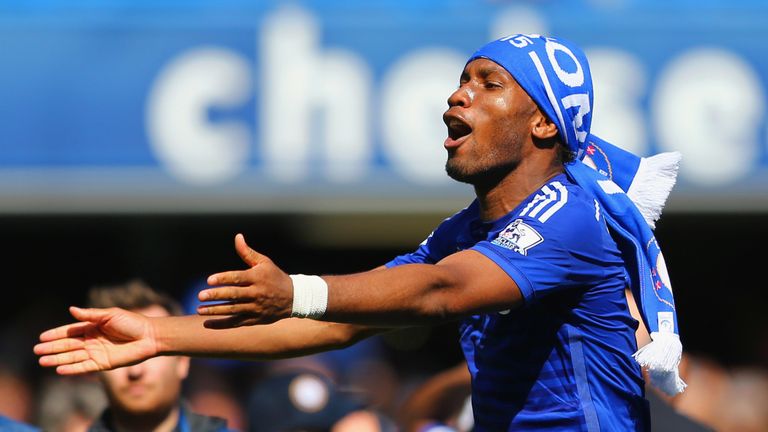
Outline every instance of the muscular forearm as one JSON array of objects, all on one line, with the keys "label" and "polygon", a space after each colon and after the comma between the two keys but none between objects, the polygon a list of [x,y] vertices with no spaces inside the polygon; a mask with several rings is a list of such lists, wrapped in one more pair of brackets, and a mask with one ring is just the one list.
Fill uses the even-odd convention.
[{"label": "muscular forearm", "polygon": [[442,293],[452,289],[450,282],[435,265],[414,264],[397,267],[379,272],[340,276],[323,276],[329,286],[328,305],[323,319],[331,321],[352,322],[364,322],[388,325],[398,325],[421,324],[427,322],[449,319],[451,314]]},{"label": "muscular forearm", "polygon": [[383,326],[403,326],[447,321],[473,313],[510,308],[522,299],[519,291],[511,280],[491,263],[488,271],[481,270],[482,266],[488,266],[490,262],[475,251],[468,251],[450,256],[436,265],[414,264],[400,266],[381,271],[342,276],[323,276],[328,284],[328,304],[323,320]]},{"label": "muscular forearm", "polygon": [[197,309],[199,314],[217,318],[209,324],[218,328],[271,323],[293,315],[317,318],[323,321],[367,325],[377,327],[402,327],[447,321],[471,314],[509,309],[522,302],[522,296],[513,279],[495,262],[479,252],[472,250],[461,251],[448,256],[435,264],[411,264],[345,276],[323,276],[324,282],[314,277],[289,277],[270,260],[247,247],[239,235],[236,240],[239,253],[251,267],[247,270],[222,272],[209,276],[208,283],[215,287],[200,292],[199,299],[204,302],[218,302],[218,304],[206,304]]},{"label": "muscular forearm", "polygon": [[385,330],[366,326],[299,319],[288,319],[264,326],[249,326],[226,329],[210,329],[203,326],[206,317],[192,316],[159,318],[153,319],[153,324],[159,355],[185,355],[203,357],[220,357],[250,359],[270,359],[294,357],[330,350],[342,348]]}]

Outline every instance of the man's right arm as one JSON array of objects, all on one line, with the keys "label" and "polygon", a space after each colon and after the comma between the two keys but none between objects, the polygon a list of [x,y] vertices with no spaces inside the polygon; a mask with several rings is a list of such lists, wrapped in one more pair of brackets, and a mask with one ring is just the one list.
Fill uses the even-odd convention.
[{"label": "man's right arm", "polygon": [[[159,355],[182,355],[223,358],[236,358],[254,360],[266,360],[299,357],[325,351],[345,348],[363,339],[392,330],[392,328],[294,318],[284,319],[264,326],[246,326],[229,329],[213,329],[204,327],[204,322],[210,318],[197,315],[179,317],[158,318],[155,325],[158,330],[157,346]],[[385,270],[387,266],[382,265],[369,271]]]},{"label": "man's right arm", "polygon": [[250,359],[271,359],[293,357],[345,347],[361,339],[382,332],[386,329],[357,325],[326,322],[295,318],[282,320],[269,325],[239,327],[227,329],[210,329],[203,325],[206,318],[198,316],[168,317],[148,317],[118,308],[100,309],[82,309],[73,307],[69,310],[79,322],[48,330],[40,335],[40,343],[33,349],[40,357],[39,362],[42,366],[55,367],[58,374],[67,375],[106,370],[139,363],[149,358],[161,355],[185,355],[203,357],[220,357]]},{"label": "man's right arm", "polygon": [[285,319],[265,326],[246,326],[229,329],[210,329],[203,326],[206,317],[191,315],[191,316],[159,318],[153,323],[157,331],[157,355],[188,355],[192,356],[262,360],[296,357],[347,347],[367,337],[386,331],[387,329],[358,325],[293,318]]}]

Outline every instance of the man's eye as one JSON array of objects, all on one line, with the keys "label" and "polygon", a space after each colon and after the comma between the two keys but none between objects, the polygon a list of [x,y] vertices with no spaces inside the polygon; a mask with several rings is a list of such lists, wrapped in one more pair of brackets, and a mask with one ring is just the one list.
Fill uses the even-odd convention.
[{"label": "man's eye", "polygon": [[486,82],[485,84],[485,88],[490,89],[499,89],[504,87],[500,84],[501,83],[496,82]]}]

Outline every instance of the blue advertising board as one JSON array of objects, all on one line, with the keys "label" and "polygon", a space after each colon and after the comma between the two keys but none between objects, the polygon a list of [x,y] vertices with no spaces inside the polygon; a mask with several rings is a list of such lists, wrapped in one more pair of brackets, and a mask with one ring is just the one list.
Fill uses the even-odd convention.
[{"label": "blue advertising board", "polygon": [[261,1],[112,1],[6,1],[0,8],[0,214],[67,212],[397,211],[454,210],[472,196],[471,190],[448,179],[443,170],[446,129],[440,118],[468,54],[486,41],[515,32],[550,34],[576,41],[588,53],[595,82],[593,131],[619,145],[643,155],[678,149],[684,155],[678,184],[668,204],[673,211],[768,210],[768,130],[766,98],[768,86],[768,5],[759,1],[426,1]]}]

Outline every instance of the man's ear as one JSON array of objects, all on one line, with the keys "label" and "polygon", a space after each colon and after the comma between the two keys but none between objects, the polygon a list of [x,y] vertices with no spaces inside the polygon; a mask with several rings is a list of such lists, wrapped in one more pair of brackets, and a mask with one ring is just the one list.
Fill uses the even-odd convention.
[{"label": "man's ear", "polygon": [[558,132],[557,125],[553,122],[546,116],[539,111],[535,115],[533,119],[532,135],[536,138],[543,140],[549,139],[555,137]]}]

